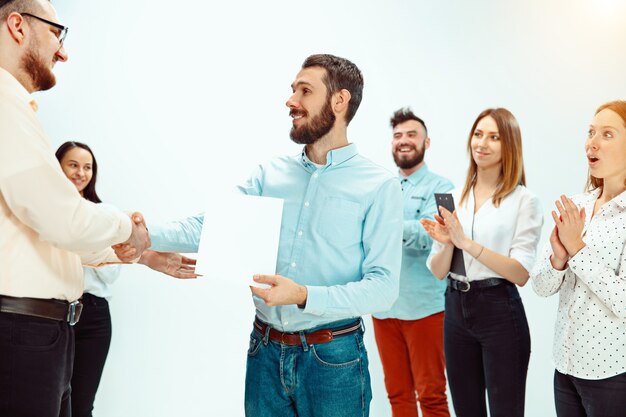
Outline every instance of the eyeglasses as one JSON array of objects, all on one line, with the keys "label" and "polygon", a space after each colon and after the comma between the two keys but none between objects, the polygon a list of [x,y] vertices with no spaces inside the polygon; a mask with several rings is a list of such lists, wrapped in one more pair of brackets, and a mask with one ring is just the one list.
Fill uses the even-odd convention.
[{"label": "eyeglasses", "polygon": [[60,24],[47,20],[35,15],[28,13],[21,13],[21,15],[31,17],[50,25],[57,29],[56,35],[61,45],[62,45],[67,35],[69,28]]}]

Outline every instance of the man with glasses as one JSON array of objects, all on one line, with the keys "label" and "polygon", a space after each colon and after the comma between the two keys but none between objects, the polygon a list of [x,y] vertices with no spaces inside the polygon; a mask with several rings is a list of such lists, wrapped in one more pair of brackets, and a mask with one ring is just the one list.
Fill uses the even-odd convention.
[{"label": "man with glasses", "polygon": [[56,12],[47,0],[0,0],[0,416],[27,416],[48,417],[69,416],[70,381],[73,361],[73,332],[71,327],[80,317],[81,305],[77,300],[84,290],[81,263],[96,265],[110,261],[119,262],[109,246],[125,242],[134,247],[136,257],[150,244],[147,231],[142,223],[136,224],[123,214],[109,211],[83,199],[63,174],[41,125],[36,117],[37,105],[30,93],[52,88],[56,82],[52,69],[57,62],[65,62],[68,57],[62,43],[68,29],[57,22]]}]

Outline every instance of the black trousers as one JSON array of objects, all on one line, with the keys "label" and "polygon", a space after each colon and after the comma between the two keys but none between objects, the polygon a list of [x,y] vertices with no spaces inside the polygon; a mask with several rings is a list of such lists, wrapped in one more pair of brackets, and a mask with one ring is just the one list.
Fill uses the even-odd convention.
[{"label": "black trousers", "polygon": [[74,352],[74,340],[73,329],[65,322],[23,315],[0,312],[0,416],[13,417],[70,417],[70,382]]},{"label": "black trousers", "polygon": [[488,394],[490,417],[522,417],[524,413],[525,391],[526,379],[530,353],[530,337],[528,325],[522,301],[515,285],[509,283],[485,288],[473,288],[466,292],[447,289],[445,297],[444,346],[448,379],[455,411],[458,417],[487,417],[485,390]]},{"label": "black trousers", "polygon": [[83,309],[80,320],[74,327],[75,335],[75,355],[73,371],[71,382],[72,392],[71,397],[72,417],[91,417],[96,394],[101,378],[111,341],[111,317],[107,300],[90,294],[86,293],[82,296]]},{"label": "black trousers", "polygon": [[587,380],[578,378],[555,371],[554,382],[554,393],[557,415],[559,417],[626,417],[626,373],[600,380]]}]

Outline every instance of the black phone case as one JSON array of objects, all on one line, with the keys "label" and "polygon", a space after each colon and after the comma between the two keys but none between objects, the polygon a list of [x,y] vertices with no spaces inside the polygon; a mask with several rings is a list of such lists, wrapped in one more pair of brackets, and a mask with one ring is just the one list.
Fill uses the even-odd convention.
[{"label": "black phone case", "polygon": [[[464,263],[463,251],[455,246],[453,253],[451,264],[450,271],[451,272],[459,275],[466,276],[466,271]],[[454,200],[452,194],[446,193],[435,193],[435,198],[437,205],[438,211],[440,206],[445,208],[452,213],[453,213],[455,209]],[[442,214],[439,212],[440,216]]]}]

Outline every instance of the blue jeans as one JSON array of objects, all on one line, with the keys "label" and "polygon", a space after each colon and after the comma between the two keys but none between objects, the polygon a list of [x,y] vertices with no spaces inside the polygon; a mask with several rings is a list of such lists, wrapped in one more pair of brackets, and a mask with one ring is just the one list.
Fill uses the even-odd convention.
[{"label": "blue jeans", "polygon": [[[263,335],[253,328],[250,339],[247,362],[245,394],[245,413],[248,417],[369,417],[369,406],[372,398],[367,354],[363,341],[363,330],[358,330],[349,334],[335,337],[330,343],[311,345],[289,346],[270,340],[267,333]],[[325,325],[319,328],[331,329],[343,328],[355,321],[349,320]],[[320,329],[314,328],[301,332],[301,335]]]},{"label": "blue jeans", "polygon": [[486,288],[471,288],[467,293],[448,288],[445,295],[444,346],[448,379],[455,411],[458,417],[488,417],[485,401],[485,391],[487,391],[489,402],[489,416],[494,417],[524,417],[524,411],[526,379],[530,353],[530,337],[528,325],[522,301],[515,285],[509,283]]}]

